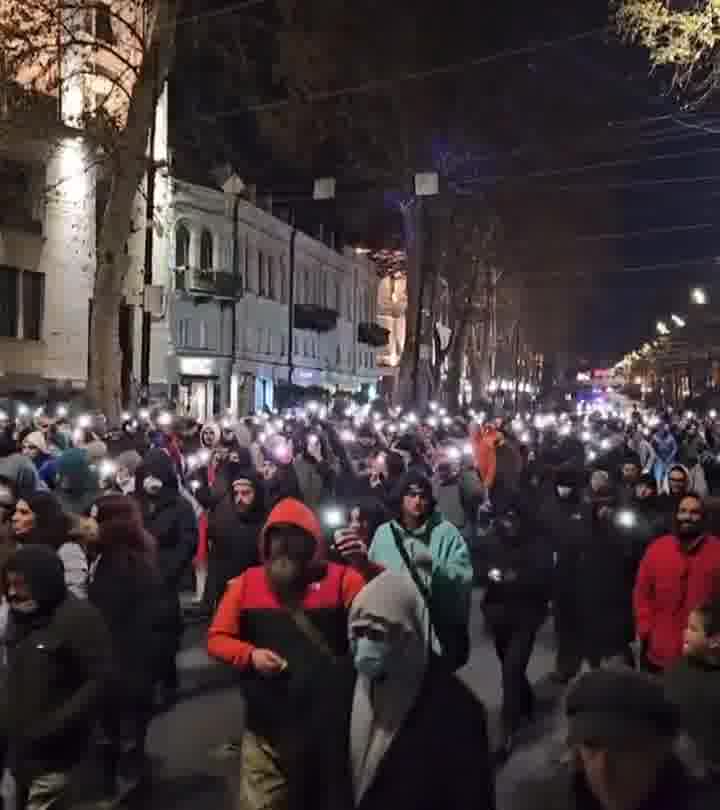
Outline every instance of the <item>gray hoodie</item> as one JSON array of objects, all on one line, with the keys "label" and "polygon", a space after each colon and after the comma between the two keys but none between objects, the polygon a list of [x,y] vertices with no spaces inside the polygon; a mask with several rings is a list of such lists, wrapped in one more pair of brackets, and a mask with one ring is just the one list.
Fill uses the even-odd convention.
[{"label": "gray hoodie", "polygon": [[6,478],[12,482],[19,497],[21,497],[25,494],[31,494],[41,489],[45,489],[44,485],[40,482],[36,468],[29,458],[19,453],[15,453],[0,460],[0,475]]}]

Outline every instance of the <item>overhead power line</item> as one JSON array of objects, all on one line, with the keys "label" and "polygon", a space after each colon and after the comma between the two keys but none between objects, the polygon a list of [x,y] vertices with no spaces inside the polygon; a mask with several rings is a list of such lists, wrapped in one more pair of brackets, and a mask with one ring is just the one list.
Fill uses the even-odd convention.
[{"label": "overhead power line", "polygon": [[[591,38],[607,31],[607,25],[557,39],[544,41],[530,45],[507,49],[484,56],[457,63],[402,74],[384,79],[369,80],[360,84],[332,90],[311,92],[302,98],[302,104],[309,104],[331,100],[345,96],[367,94],[400,84],[422,80],[455,73],[493,63],[505,59],[532,53]],[[215,118],[222,118],[250,112],[261,113],[274,111],[291,105],[295,100],[288,98],[219,112],[208,117]]]},{"label": "overhead power line", "polygon": [[701,223],[699,224],[693,224],[651,228],[635,231],[582,235],[576,237],[576,241],[597,241],[619,239],[627,239],[655,235],[713,229],[718,226],[714,223]]},{"label": "overhead power line", "polygon": [[268,0],[242,0],[242,2],[238,2],[221,8],[204,12],[200,12],[196,14],[179,17],[176,21],[176,25],[182,25],[206,19],[224,16],[232,14],[254,7],[265,4]]}]

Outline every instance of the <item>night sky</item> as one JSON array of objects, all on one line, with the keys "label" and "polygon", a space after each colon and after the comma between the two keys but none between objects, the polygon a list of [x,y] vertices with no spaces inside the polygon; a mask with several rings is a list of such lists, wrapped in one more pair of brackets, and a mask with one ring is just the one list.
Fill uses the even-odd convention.
[{"label": "night sky", "polygon": [[[350,51],[347,65],[331,65],[332,88],[355,87],[365,79],[386,79],[449,65],[468,65],[419,83],[429,99],[415,160],[431,165],[439,155],[462,151],[473,156],[451,170],[447,185],[459,192],[491,196],[503,219],[507,278],[531,292],[532,310],[526,314],[534,339],[549,350],[564,349],[597,365],[607,365],[651,335],[656,318],[672,311],[687,315],[689,286],[711,280],[720,246],[713,213],[720,186],[720,116],[709,107],[687,110],[671,91],[669,74],[650,75],[648,56],[639,48],[621,43],[609,26],[608,2],[601,0],[558,0],[550,5],[526,1],[469,4],[460,0],[396,0],[385,16],[373,0],[346,5],[345,18],[320,13],[332,0],[304,0],[319,13],[307,25],[326,47],[315,50],[331,63]],[[400,224],[388,181],[378,182],[379,170],[368,144],[388,133],[336,133],[320,143],[305,142],[307,127],[274,135],[248,106],[287,98],[287,84],[277,80],[279,16],[272,0],[219,23],[181,26],[173,110],[178,152],[196,173],[215,163],[230,162],[261,187],[287,190],[321,169],[337,175],[340,192],[334,213],[349,238],[379,247],[399,242]],[[312,123],[327,121],[326,131],[347,108],[362,119],[364,104],[380,103],[359,93],[331,103],[314,101],[310,92],[302,112]],[[397,81],[383,91],[389,119],[418,87],[418,82]],[[331,31],[322,31],[323,19],[332,19],[338,30],[358,32],[334,55]],[[350,162],[364,148],[362,172]],[[202,165],[192,160],[201,145]],[[199,12],[214,4],[197,1]],[[297,73],[311,70],[301,60]],[[232,51],[245,36],[245,47]]]}]

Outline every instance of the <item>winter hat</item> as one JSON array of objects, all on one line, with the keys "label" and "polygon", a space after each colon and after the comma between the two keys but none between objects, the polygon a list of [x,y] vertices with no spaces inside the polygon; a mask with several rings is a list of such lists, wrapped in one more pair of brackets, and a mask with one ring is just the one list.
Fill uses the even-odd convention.
[{"label": "winter hat", "polygon": [[57,554],[52,549],[39,545],[27,545],[15,552],[5,565],[4,572],[6,582],[8,572],[20,574],[28,586],[33,599],[37,602],[43,614],[50,612],[65,598],[66,590],[64,566]]},{"label": "winter hat", "polygon": [[404,497],[412,490],[420,490],[428,504],[428,512],[431,513],[435,508],[436,502],[431,481],[425,476],[417,470],[411,470],[401,477],[396,486],[392,495],[392,499],[399,507]]},{"label": "winter hat", "polygon": [[51,492],[40,491],[23,498],[30,508],[35,517],[35,528],[42,530],[57,528],[59,534],[62,530],[61,527],[67,526],[67,518],[61,504],[58,500]]},{"label": "winter hat", "polygon": [[25,436],[23,443],[43,453],[48,453],[47,443],[44,434],[40,431],[33,431]]},{"label": "winter hat", "polygon": [[178,490],[178,478],[176,470],[172,460],[166,451],[156,448],[148,451],[143,460],[141,465],[136,469],[136,492],[142,492],[144,479],[149,476],[155,477],[161,481],[166,488]]},{"label": "winter hat", "polygon": [[606,670],[600,669],[584,675],[571,688],[566,699],[566,714],[568,721],[568,743],[573,744],[590,744],[601,746],[623,745],[629,740],[650,736],[670,738],[674,737],[678,729],[677,718],[672,706],[665,696],[661,681],[631,670]]},{"label": "winter hat", "polygon": [[293,498],[285,498],[277,503],[270,513],[260,535],[261,558],[264,558],[267,547],[267,542],[270,531],[277,526],[293,526],[301,529],[316,541],[316,557],[324,557],[325,551],[323,530],[317,517],[311,509],[299,501]]},{"label": "winter hat", "polygon": [[71,488],[79,489],[88,486],[91,484],[90,465],[87,452],[85,448],[72,448],[60,454],[57,461],[56,469],[59,480],[65,479]]}]

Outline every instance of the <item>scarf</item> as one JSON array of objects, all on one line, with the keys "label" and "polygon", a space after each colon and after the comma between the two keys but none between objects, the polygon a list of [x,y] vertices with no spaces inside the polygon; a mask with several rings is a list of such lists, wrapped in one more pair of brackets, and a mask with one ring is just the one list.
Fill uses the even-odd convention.
[{"label": "scarf", "polygon": [[350,629],[361,627],[375,627],[389,632],[392,647],[387,674],[382,680],[372,681],[364,675],[358,674],[353,698],[350,728],[350,762],[354,791],[355,805],[358,806],[373,782],[382,761],[420,695],[428,664],[428,630],[423,601],[409,575],[386,571],[368,584],[355,599],[350,614]]}]

